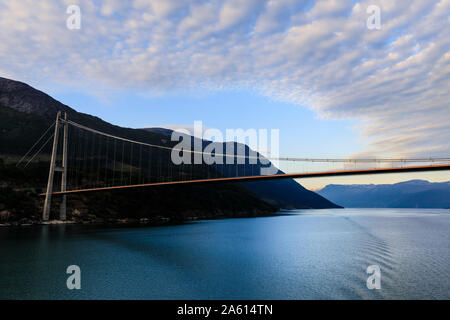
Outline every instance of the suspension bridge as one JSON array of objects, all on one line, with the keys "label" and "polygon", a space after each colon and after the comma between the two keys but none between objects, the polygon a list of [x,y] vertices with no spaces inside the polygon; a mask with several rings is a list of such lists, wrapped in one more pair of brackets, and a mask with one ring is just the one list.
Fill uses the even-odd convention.
[{"label": "suspension bridge", "polygon": [[[45,197],[42,220],[49,221],[52,196],[61,196],[59,220],[66,220],[67,196],[71,194],[173,185],[257,181],[276,179],[325,177],[450,170],[450,158],[400,158],[348,159],[326,158],[265,157],[232,141],[231,152],[218,152],[216,148],[208,153],[205,148],[199,151],[194,148],[178,148],[170,138],[153,137],[140,141],[119,136],[113,132],[103,132],[72,121],[58,112],[55,122],[49,127],[16,165],[27,167],[35,160],[52,141],[49,172],[46,192],[40,195]],[[274,162],[279,167],[283,167],[283,171],[276,169],[274,174],[265,174],[263,169],[272,166]],[[181,163],[174,163],[172,156],[174,152],[184,159]],[[205,155],[217,161],[203,161]],[[60,174],[60,179],[55,178],[56,174]]]}]

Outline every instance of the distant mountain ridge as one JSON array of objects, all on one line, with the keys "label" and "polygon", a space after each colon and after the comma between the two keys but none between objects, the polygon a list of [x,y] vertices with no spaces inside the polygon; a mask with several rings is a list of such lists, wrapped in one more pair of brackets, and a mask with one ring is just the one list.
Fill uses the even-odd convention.
[{"label": "distant mountain ridge", "polygon": [[[97,117],[91,115],[80,113],[54,99],[48,95],[24,83],[0,77],[0,133],[0,155],[23,155],[32,143],[55,118],[58,111],[67,112],[70,119],[86,126],[108,133],[142,142],[169,146],[173,146],[176,142],[171,142],[168,136],[171,131],[163,128],[133,129],[116,126],[104,121]],[[270,205],[281,208],[336,208],[336,205],[319,195],[306,189],[290,178],[285,180],[245,183],[239,184]]]},{"label": "distant mountain ridge", "polygon": [[450,208],[450,182],[433,183],[423,180],[411,180],[409,181],[392,184],[386,184],[376,185],[372,184],[362,185],[337,185],[331,184],[316,192],[339,205],[350,208]]}]

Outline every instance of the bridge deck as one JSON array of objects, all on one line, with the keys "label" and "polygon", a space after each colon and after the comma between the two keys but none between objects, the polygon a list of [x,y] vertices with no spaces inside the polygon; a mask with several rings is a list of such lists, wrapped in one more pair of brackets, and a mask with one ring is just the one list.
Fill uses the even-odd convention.
[{"label": "bridge deck", "polygon": [[[257,181],[278,179],[297,178],[309,178],[326,177],[339,176],[362,175],[394,173],[417,172],[450,170],[450,164],[440,165],[417,166],[390,168],[368,169],[317,172],[305,173],[287,174],[269,175],[253,176],[233,177],[209,179],[190,180],[180,181],[160,182],[144,184],[119,186],[106,187],[87,189],[71,190],[63,192],[53,192],[52,195],[64,195],[78,193],[101,191],[108,191],[121,189],[125,189],[149,187],[173,185],[208,183],[239,182]],[[45,193],[40,195],[45,197]]]}]

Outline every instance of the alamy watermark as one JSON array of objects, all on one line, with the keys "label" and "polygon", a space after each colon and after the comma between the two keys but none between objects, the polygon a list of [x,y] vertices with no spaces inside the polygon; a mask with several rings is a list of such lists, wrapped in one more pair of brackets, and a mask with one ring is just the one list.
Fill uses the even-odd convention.
[{"label": "alamy watermark", "polygon": [[[224,135],[219,129],[209,128],[205,130],[201,121],[195,121],[193,136],[188,129],[179,129],[172,132],[171,140],[179,142],[172,150],[171,157],[172,162],[176,165],[185,164],[231,165],[234,164],[261,164],[260,171],[260,175],[270,175],[278,173],[277,167],[268,159],[255,150],[267,151],[273,159],[279,157],[279,129],[271,129],[269,134],[269,129],[227,129]],[[206,141],[211,141],[211,143],[203,143]]]},{"label": "alamy watermark", "polygon": [[381,289],[381,270],[379,265],[371,265],[367,267],[366,272],[368,274],[370,274],[366,281],[367,288],[371,290],[376,289],[378,290]]},{"label": "alamy watermark", "polygon": [[[366,9],[366,13],[369,15],[366,21],[366,25],[369,30],[381,30],[381,8],[377,5],[369,5]],[[69,30],[81,30],[81,8],[77,5],[69,5],[66,10],[66,13],[70,15],[66,21],[66,25]]]},{"label": "alamy watermark", "polygon": [[71,5],[67,7],[66,12],[66,13],[70,15],[67,19],[66,21],[66,25],[69,30],[77,30],[81,29],[81,10],[79,6],[77,5]]},{"label": "alamy watermark", "polygon": [[380,30],[381,28],[381,9],[379,6],[375,5],[371,5],[367,7],[366,12],[369,16],[366,21],[366,25],[369,30]]},{"label": "alamy watermark", "polygon": [[81,270],[79,266],[75,265],[71,265],[67,267],[66,272],[66,273],[71,275],[67,278],[66,285],[69,290],[75,290],[73,289],[80,290],[81,288]]},{"label": "alamy watermark", "polygon": [[[369,30],[381,30],[381,8],[377,5],[369,5],[366,9],[366,13],[369,15],[366,21],[366,25]],[[66,25],[69,30],[77,30],[81,29],[81,8],[77,5],[69,5],[66,10],[66,13],[70,15],[66,21]]]}]

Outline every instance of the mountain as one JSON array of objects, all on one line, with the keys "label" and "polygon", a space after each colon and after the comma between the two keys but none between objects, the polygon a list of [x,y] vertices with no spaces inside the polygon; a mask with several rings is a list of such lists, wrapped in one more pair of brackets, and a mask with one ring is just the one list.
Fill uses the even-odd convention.
[{"label": "mountain", "polygon": [[[244,182],[239,184],[251,191],[264,201],[274,206],[285,209],[304,209],[313,208],[317,209],[330,208],[337,208],[338,206],[314,192],[308,190],[292,179],[285,179],[281,180],[272,180],[253,182]],[[217,150],[221,153],[226,154],[229,144],[234,144],[233,150],[243,150],[242,154],[250,155],[251,150],[247,145],[234,142],[229,142],[221,143],[215,142]],[[218,171],[225,177],[232,177],[236,170],[236,165],[219,164],[215,164],[214,169]],[[240,172],[251,174],[258,172],[264,167],[258,161],[258,164],[246,164],[239,168]],[[179,134],[185,138],[188,138],[191,143],[191,150],[195,150],[194,145],[199,141],[203,149],[213,142],[206,140],[202,140],[199,138],[183,134]],[[145,128],[150,132],[159,132],[170,138],[174,130],[157,128]],[[257,156],[264,158],[261,154],[256,153]],[[275,174],[282,174],[281,169]]]},{"label": "mountain", "polygon": [[[161,128],[141,129],[124,128],[108,123],[97,117],[79,112],[24,83],[7,79],[0,77],[0,157],[5,164],[15,164],[19,159],[54,120],[58,111],[67,112],[69,119],[86,126],[114,135],[142,142],[170,147],[174,146],[177,142],[170,141],[171,130]],[[235,204],[232,210],[239,211],[237,203],[242,206],[242,210],[252,211],[252,208],[268,211],[283,208],[331,208],[337,206],[315,193],[305,189],[293,180],[284,180],[222,185],[217,185],[213,188],[200,186],[190,186],[191,190],[203,190],[198,192],[187,192],[190,197],[177,200],[178,206],[164,199],[152,202],[158,203],[160,207],[152,205],[152,209],[162,211],[168,206],[172,206],[174,211],[184,208],[205,212],[229,208],[231,204]],[[225,176],[227,170],[235,171],[233,165],[219,166],[210,166],[202,165],[196,167],[197,173],[204,176],[208,172],[215,170]],[[162,198],[173,199],[171,192],[164,190],[173,190],[178,188],[165,188],[153,196]],[[35,166],[41,166],[42,172],[48,169],[48,160],[43,159],[41,163],[37,162]],[[155,158],[171,163],[166,154]],[[165,168],[160,174],[170,176],[170,168]],[[51,151],[49,145],[42,151],[48,155]],[[216,202],[207,200],[205,194],[216,200]],[[41,190],[45,185],[45,181],[41,181]],[[204,145],[212,142],[204,141]],[[252,168],[245,165],[246,170]],[[154,192],[148,191],[149,195]]]},{"label": "mountain", "polygon": [[446,208],[450,208],[450,182],[432,183],[422,180],[412,180],[394,184],[388,184],[376,185],[372,184],[364,185],[328,185],[317,193],[342,206],[352,208]]}]

